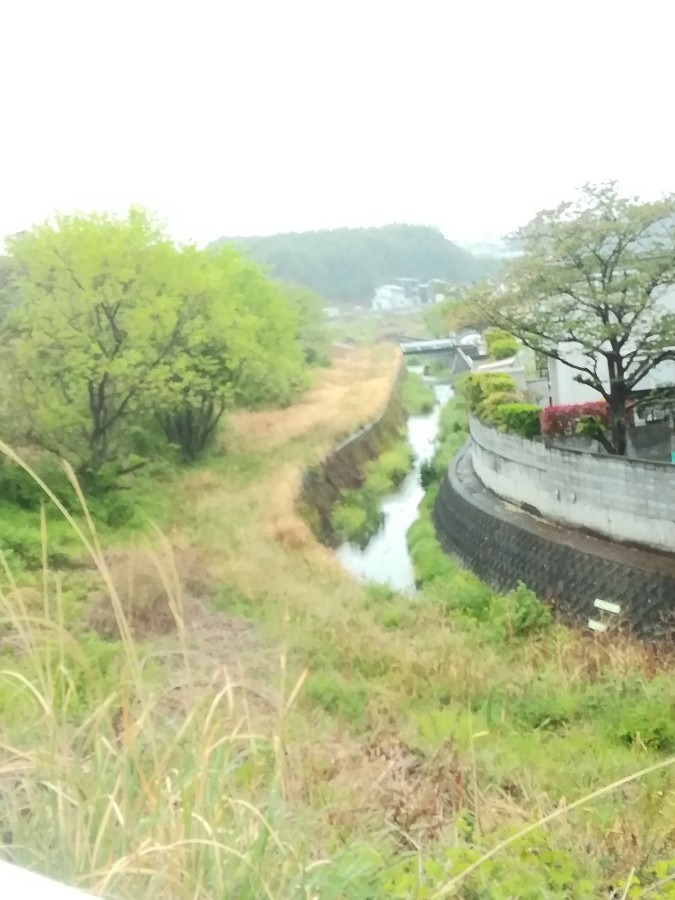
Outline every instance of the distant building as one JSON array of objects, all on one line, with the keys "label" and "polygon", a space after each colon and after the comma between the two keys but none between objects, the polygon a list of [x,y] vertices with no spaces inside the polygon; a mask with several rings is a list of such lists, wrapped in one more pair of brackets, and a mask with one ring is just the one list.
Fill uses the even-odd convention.
[{"label": "distant building", "polygon": [[412,309],[441,301],[444,295],[440,290],[441,283],[433,280],[423,283],[416,279],[410,278],[397,278],[391,283],[376,288],[375,294],[371,302],[372,311],[386,311]]},{"label": "distant building", "polygon": [[340,317],[341,313],[341,308],[338,306],[327,306],[322,309],[327,318],[331,319]]}]

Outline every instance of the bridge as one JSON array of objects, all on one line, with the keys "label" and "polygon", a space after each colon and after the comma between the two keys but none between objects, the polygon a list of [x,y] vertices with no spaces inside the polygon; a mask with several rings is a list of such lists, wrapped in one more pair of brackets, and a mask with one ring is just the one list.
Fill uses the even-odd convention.
[{"label": "bridge", "polygon": [[423,354],[452,351],[460,345],[455,338],[445,338],[445,339],[411,341],[401,341],[400,347],[404,355]]}]

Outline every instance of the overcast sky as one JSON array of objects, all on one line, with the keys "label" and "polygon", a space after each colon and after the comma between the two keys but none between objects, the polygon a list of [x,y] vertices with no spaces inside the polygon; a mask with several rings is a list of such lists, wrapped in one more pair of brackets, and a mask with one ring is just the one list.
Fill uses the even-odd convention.
[{"label": "overcast sky", "polygon": [[204,241],[220,235],[401,222],[436,224],[451,238],[470,239],[510,229],[588,180],[620,179],[626,189],[651,197],[675,189],[673,26],[675,15],[668,0],[532,0],[134,0],[0,0],[2,129],[0,139],[0,235],[14,232],[59,211],[121,209],[135,202],[160,213],[177,239]]}]

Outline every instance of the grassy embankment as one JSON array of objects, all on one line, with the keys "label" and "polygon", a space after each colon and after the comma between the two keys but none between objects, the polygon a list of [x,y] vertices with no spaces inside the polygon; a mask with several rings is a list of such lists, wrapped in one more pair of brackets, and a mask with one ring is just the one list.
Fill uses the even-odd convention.
[{"label": "grassy embankment", "polygon": [[[161,518],[164,533],[149,537],[149,552],[125,544],[113,554],[101,547],[85,522],[79,541],[90,564],[76,570],[21,572],[15,585],[8,569],[2,591],[0,821],[9,857],[95,891],[118,897],[424,898],[456,893],[457,897],[607,897],[610,883],[621,893],[631,878],[662,884],[649,897],[672,897],[672,861],[675,803],[672,769],[660,769],[561,816],[489,859],[459,885],[452,882],[470,863],[538,818],[553,815],[580,796],[664,760],[675,748],[675,717],[669,663],[624,640],[593,640],[552,624],[526,591],[501,599],[440,552],[429,521],[433,485],[410,537],[422,590],[414,604],[381,588],[364,588],[345,576],[296,511],[302,469],[383,407],[397,363],[391,351],[348,353],[323,375],[312,394],[288,411],[237,415],[227,437],[228,453],[191,472],[157,478],[144,504]],[[464,414],[452,404],[445,410],[436,473],[463,441]],[[89,625],[120,635],[105,642]]]}]

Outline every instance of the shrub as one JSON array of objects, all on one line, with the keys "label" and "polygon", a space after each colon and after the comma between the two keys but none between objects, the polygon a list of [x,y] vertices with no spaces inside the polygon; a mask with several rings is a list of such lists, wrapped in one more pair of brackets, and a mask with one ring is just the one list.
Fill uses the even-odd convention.
[{"label": "shrub", "polygon": [[501,424],[501,409],[506,405],[513,405],[518,403],[517,395],[508,391],[490,393],[476,408],[473,413],[482,421],[487,424],[496,425]]},{"label": "shrub", "polygon": [[519,351],[519,344],[516,338],[508,332],[498,328],[488,328],[484,334],[484,338],[489,356],[494,359],[505,359],[513,356]]},{"label": "shrub", "polygon": [[391,487],[396,487],[402,482],[410,470],[411,467],[412,457],[410,450],[407,444],[403,444],[384,452],[375,463],[373,467],[375,472],[383,474],[388,480]]},{"label": "shrub", "polygon": [[540,417],[541,434],[548,436],[559,436],[575,434],[582,418],[591,417],[603,428],[609,427],[609,413],[607,403],[602,400],[583,404],[561,405],[552,405],[541,410]]},{"label": "shrub", "polygon": [[[27,510],[38,510],[46,499],[44,492],[31,475],[26,472],[22,467],[4,457],[0,462],[0,497],[5,502]],[[49,487],[67,509],[71,512],[79,508],[79,502],[63,468],[43,463],[32,464],[33,470]],[[85,488],[90,492],[90,486],[86,483]]]},{"label": "shrub", "polygon": [[463,376],[457,380],[455,387],[456,392],[466,401],[472,412],[489,396],[496,393],[510,394],[516,397],[517,389],[515,381],[511,376],[503,373],[478,372]]},{"label": "shrub", "polygon": [[440,481],[442,478],[446,467],[444,465],[440,466],[435,465],[433,461],[424,461],[421,465],[419,478],[421,486],[426,490],[431,485]]},{"label": "shrub", "polygon": [[332,524],[338,539],[355,543],[363,547],[382,525],[383,515],[376,504],[374,508],[370,505],[358,505],[347,498],[346,504],[335,508],[332,515]]},{"label": "shrub", "polygon": [[520,636],[533,634],[549,630],[553,623],[551,612],[548,606],[541,602],[536,595],[520,581],[517,588],[507,593],[504,599],[506,610],[508,629],[512,635]]},{"label": "shrub", "polygon": [[501,340],[494,341],[490,349],[490,356],[496,360],[508,359],[516,355],[519,348],[515,339],[499,339]]},{"label": "shrub", "polygon": [[505,403],[498,407],[498,418],[501,425],[507,431],[529,439],[541,434],[540,419],[540,409],[537,405],[522,403]]}]

